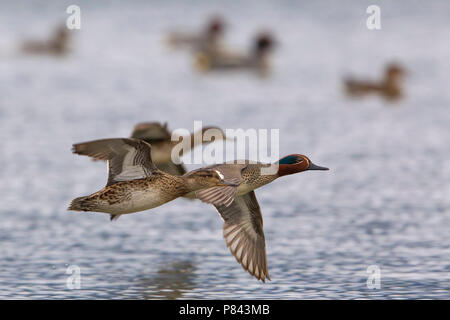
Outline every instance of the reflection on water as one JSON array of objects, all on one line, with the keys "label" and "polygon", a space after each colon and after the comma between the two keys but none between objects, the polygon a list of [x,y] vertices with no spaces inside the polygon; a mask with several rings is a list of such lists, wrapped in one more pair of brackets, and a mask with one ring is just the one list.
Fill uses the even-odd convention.
[{"label": "reflection on water", "polygon": [[170,299],[170,300],[182,298],[185,293],[194,289],[195,279],[195,265],[190,260],[183,260],[181,261],[176,261],[172,262],[167,266],[163,267],[152,277],[142,277],[137,280],[142,290],[142,297],[145,299]]}]

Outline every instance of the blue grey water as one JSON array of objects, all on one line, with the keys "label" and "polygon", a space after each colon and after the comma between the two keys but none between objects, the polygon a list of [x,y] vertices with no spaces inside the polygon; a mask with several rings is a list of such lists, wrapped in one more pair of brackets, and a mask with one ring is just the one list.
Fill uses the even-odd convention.
[{"label": "blue grey water", "polygon": [[[450,44],[449,2],[340,1],[247,1],[178,1],[98,2],[76,1],[81,8],[81,30],[75,31],[72,53],[66,58],[30,57],[14,53],[19,41],[25,38],[44,38],[57,23],[67,18],[66,9],[73,1],[0,2],[0,299],[225,299],[407,299],[450,298]],[[106,214],[70,212],[65,209],[72,198],[98,191],[106,181],[105,165],[71,154],[71,143],[101,138],[128,136],[136,123],[143,121],[168,121],[170,128],[192,128],[194,119],[226,128],[280,129],[280,154],[300,153],[308,155],[315,163],[331,168],[329,172],[308,172],[285,177],[256,191],[263,213],[271,281],[261,284],[244,271],[231,256],[222,238],[222,222],[213,207],[200,202],[179,199],[152,210],[122,217],[112,224]],[[210,14],[221,13],[230,24],[226,40],[232,47],[245,49],[254,33],[261,28],[271,29],[279,43],[273,55],[273,76],[263,79],[251,74],[198,74],[192,68],[192,57],[186,52],[169,51],[164,42],[164,34],[173,27],[199,28]],[[376,97],[351,101],[342,94],[342,76],[352,74],[368,78],[380,78],[384,64],[395,59],[407,68],[406,99],[392,105]],[[374,2],[381,7],[381,30],[368,31],[366,7]],[[81,289],[67,288],[67,266],[79,266],[81,274]],[[368,266],[380,267],[380,288],[368,289]]]}]

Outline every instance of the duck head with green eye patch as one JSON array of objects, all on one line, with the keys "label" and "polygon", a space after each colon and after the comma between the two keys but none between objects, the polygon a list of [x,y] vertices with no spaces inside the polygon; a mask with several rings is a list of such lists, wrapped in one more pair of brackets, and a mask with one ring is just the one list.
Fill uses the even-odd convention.
[{"label": "duck head with green eye patch", "polygon": [[278,166],[278,176],[288,175],[305,171],[310,170],[329,170],[328,168],[316,165],[307,157],[303,155],[299,154],[292,154],[282,158],[277,162]]}]

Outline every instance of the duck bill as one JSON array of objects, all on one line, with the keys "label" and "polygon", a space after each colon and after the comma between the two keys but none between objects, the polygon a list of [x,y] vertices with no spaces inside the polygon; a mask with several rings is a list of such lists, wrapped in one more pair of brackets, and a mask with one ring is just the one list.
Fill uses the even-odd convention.
[{"label": "duck bill", "polygon": [[310,162],[307,170],[329,170],[329,168],[324,167],[316,165],[311,162]]}]

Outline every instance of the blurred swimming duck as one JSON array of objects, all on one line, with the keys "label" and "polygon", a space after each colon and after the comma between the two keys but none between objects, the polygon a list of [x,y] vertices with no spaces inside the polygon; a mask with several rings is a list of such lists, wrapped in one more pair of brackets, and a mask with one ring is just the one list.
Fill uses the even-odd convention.
[{"label": "blurred swimming duck", "polygon": [[269,56],[273,49],[275,42],[271,34],[266,32],[262,32],[256,37],[252,48],[248,54],[242,54],[229,52],[222,50],[211,52],[198,52],[195,58],[195,66],[197,70],[206,72],[207,71],[215,70],[219,71],[232,70],[252,70],[264,73],[269,70]]},{"label": "blurred swimming duck", "polygon": [[349,96],[360,97],[365,96],[369,94],[378,94],[387,100],[391,100],[392,101],[397,100],[403,97],[403,93],[402,84],[404,77],[406,73],[403,67],[397,64],[389,64],[386,68],[384,78],[379,82],[362,81],[351,79],[345,80],[345,87],[346,91]]},{"label": "blurred swimming duck", "polygon": [[[158,122],[147,122],[145,123],[140,123],[136,125],[131,135],[131,138],[141,139],[151,144],[152,148],[152,154],[151,154],[153,161],[157,168],[172,175],[182,175],[186,173],[185,165],[181,164],[175,164],[172,160],[172,149],[180,142],[171,140],[172,133],[168,130],[167,123],[162,124]],[[222,138],[226,138],[222,129],[214,126],[207,126],[202,128],[202,130],[196,133],[192,133],[188,136],[182,138],[190,141],[191,150],[199,144],[209,143],[211,142],[202,140],[198,141],[194,138],[196,134],[201,134],[201,138],[207,130],[214,129],[219,131]]]},{"label": "blurred swimming duck", "polygon": [[60,25],[55,31],[51,38],[47,40],[40,41],[30,40],[23,43],[22,47],[22,51],[28,54],[39,54],[58,55],[62,55],[68,53],[69,49],[70,34],[69,31],[65,25]]},{"label": "blurred swimming duck", "polygon": [[181,32],[173,32],[169,34],[168,39],[168,43],[171,47],[178,48],[188,48],[194,51],[202,51],[207,52],[214,51],[218,49],[220,45],[220,41],[222,40],[225,28],[225,23],[223,19],[219,16],[215,16],[210,19],[204,28],[201,32],[197,34],[193,33]]},{"label": "blurred swimming duck", "polygon": [[153,163],[151,157],[151,146],[147,142],[137,139],[118,138],[98,140],[73,145],[73,153],[91,157],[95,159],[108,161],[108,180],[106,186],[101,190],[90,195],[77,198],[70,203],[69,210],[80,211],[89,211],[109,213],[112,221],[123,214],[127,214],[154,208],[196,190],[217,186],[224,186],[235,185],[225,181],[220,173],[213,169],[199,169],[181,176],[173,176],[158,169]]},{"label": "blurred swimming duck", "polygon": [[238,162],[214,165],[205,168],[218,172],[225,180],[233,185],[222,187],[215,187],[195,192],[196,196],[204,202],[213,204],[224,221],[223,228],[223,234],[227,246],[239,264],[255,278],[264,282],[270,278],[268,270],[263,227],[263,220],[260,207],[256,198],[254,190],[271,182],[280,177],[309,170],[328,170],[330,169],[313,164],[308,157],[298,154],[292,154],[281,158],[275,165],[260,163]]}]

